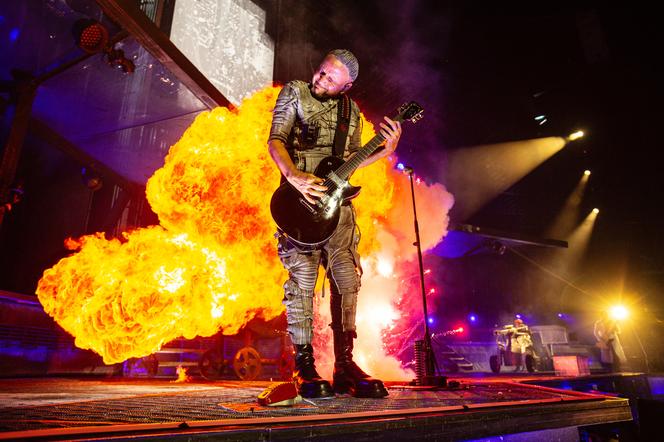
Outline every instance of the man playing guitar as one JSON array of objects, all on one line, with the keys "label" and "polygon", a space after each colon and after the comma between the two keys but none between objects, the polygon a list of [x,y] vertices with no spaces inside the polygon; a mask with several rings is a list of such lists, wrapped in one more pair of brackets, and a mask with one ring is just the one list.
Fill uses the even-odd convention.
[{"label": "man playing guitar", "polygon": [[[361,270],[357,247],[359,240],[353,207],[349,202],[340,207],[339,222],[331,236],[322,243],[307,247],[290,239],[283,231],[278,233],[278,254],[290,278],[284,283],[288,330],[296,351],[294,377],[300,394],[305,397],[322,397],[345,393],[360,397],[383,397],[388,394],[382,382],[369,376],[352,361],[353,341],[356,337],[355,320]],[[307,203],[314,204],[325,195],[326,187],[323,179],[313,174],[321,160],[332,155],[347,158],[360,148],[361,126],[358,106],[345,96],[358,76],[359,66],[356,57],[348,50],[338,49],[328,53],[314,74],[310,83],[291,81],[283,87],[276,102],[268,144],[270,154],[285,180],[300,193]],[[335,361],[332,386],[320,377],[315,368],[312,343],[313,333],[313,295],[320,264],[325,266],[331,285],[331,306]],[[358,167],[363,167],[394,152],[398,144],[401,133],[401,123],[386,117],[380,124],[380,134],[385,139],[384,148],[365,159]]]}]

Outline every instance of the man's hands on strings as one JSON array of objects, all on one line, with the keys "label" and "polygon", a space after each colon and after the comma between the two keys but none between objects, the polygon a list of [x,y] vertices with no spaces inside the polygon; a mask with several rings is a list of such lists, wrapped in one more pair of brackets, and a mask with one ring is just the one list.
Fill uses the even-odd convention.
[{"label": "man's hands on strings", "polygon": [[323,196],[325,191],[327,190],[327,187],[322,185],[323,179],[315,175],[294,169],[289,172],[286,178],[290,184],[298,190],[309,203],[315,204],[317,199]]},{"label": "man's hands on strings", "polygon": [[316,204],[316,198],[322,197],[327,188],[321,185],[323,179],[309,173],[298,170],[291,160],[284,143],[275,139],[268,142],[269,152],[272,158],[288,182],[299,191],[308,202],[312,204]]},{"label": "man's hands on strings", "polygon": [[[289,183],[298,190],[309,203],[315,204],[317,199],[323,196],[328,187],[322,185],[323,179],[310,173],[303,172],[294,168],[285,176]],[[384,121],[379,124],[381,128],[379,133],[385,138],[384,147],[384,151],[377,155],[373,155],[366,160],[360,167],[367,165],[381,158],[391,154],[396,150],[402,131],[400,122],[391,119],[385,116]]]}]

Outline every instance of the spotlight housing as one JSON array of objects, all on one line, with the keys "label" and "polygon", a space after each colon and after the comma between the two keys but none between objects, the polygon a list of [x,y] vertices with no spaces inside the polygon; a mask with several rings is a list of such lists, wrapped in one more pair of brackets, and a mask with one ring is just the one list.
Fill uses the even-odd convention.
[{"label": "spotlight housing", "polygon": [[583,137],[585,135],[583,131],[579,130],[570,134],[567,138],[568,141],[573,141]]},{"label": "spotlight housing", "polygon": [[94,54],[104,51],[107,47],[109,43],[109,34],[107,29],[102,24],[95,20],[91,19],[80,19],[73,24],[72,32],[77,45],[84,51],[90,54]]},{"label": "spotlight housing", "polygon": [[610,317],[616,320],[625,320],[629,316],[629,312],[627,308],[622,305],[618,304],[611,307],[610,307],[608,312]]}]

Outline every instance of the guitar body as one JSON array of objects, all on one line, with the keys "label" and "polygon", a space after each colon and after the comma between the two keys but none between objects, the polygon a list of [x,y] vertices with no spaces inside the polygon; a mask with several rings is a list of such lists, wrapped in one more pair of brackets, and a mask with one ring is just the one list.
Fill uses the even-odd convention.
[{"label": "guitar body", "polygon": [[[273,194],[270,206],[271,214],[277,225],[293,242],[305,246],[314,246],[322,244],[330,238],[338,225],[340,213],[340,207],[342,203],[355,197],[359,194],[360,188],[352,186],[345,180],[344,186],[329,190],[336,185],[328,186],[328,190],[332,193],[336,192],[339,198],[330,198],[325,205],[320,200],[316,206],[306,201],[301,193],[286,181]],[[343,160],[333,156],[323,158],[313,174],[324,179],[332,172],[344,164]]]},{"label": "guitar body", "polygon": [[[317,246],[328,240],[333,234],[338,224],[340,215],[340,206],[359,194],[360,188],[350,185],[348,180],[354,171],[373,153],[381,146],[385,139],[382,135],[378,134],[362,147],[352,154],[349,159],[345,161],[334,156],[325,157],[313,173],[317,176],[324,179],[324,184],[327,188],[322,197],[313,204],[309,203],[302,194],[286,181],[273,193],[270,208],[272,216],[280,230],[284,232],[292,242],[302,246]],[[399,122],[406,121],[415,122],[421,118],[423,110],[421,106],[414,102],[409,102],[399,107],[397,114],[392,119]]]}]

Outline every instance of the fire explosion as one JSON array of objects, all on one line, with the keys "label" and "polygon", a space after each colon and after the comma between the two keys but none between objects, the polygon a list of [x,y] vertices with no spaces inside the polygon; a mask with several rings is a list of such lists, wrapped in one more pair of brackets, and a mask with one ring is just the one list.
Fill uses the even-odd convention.
[{"label": "fire explosion", "polygon": [[[249,320],[257,317],[269,320],[282,313],[283,282],[287,277],[277,257],[274,237],[275,227],[269,211],[269,200],[279,181],[279,173],[269,157],[266,146],[273,108],[279,88],[267,87],[246,100],[235,110],[222,107],[200,114],[178,142],[171,147],[164,164],[148,181],[146,190],[149,203],[159,217],[160,225],[125,232],[121,239],[106,240],[103,233],[67,240],[66,245],[73,253],[45,271],[37,286],[37,294],[46,312],[74,337],[77,347],[98,352],[108,364],[152,354],[168,342],[179,337],[211,336],[221,330],[226,335],[236,334]],[[408,179],[393,168],[389,161],[380,161],[355,173],[352,183],[364,187],[355,204],[362,236],[360,247],[365,272],[358,315],[358,331],[369,334],[366,352],[359,348],[370,366],[386,356],[383,348],[374,344],[390,321],[372,321],[370,312],[392,312],[382,318],[396,317],[393,304],[400,294],[396,282],[399,270],[389,277],[378,271],[378,262],[388,260],[395,270],[414,255],[413,236],[406,224],[412,217]],[[428,186],[422,183],[415,191],[419,210],[425,213],[421,227],[423,248],[433,247],[444,236],[453,199],[441,185]],[[367,142],[374,134],[372,125],[365,120],[362,142]],[[399,373],[398,362],[390,364]],[[371,299],[370,306],[361,299]]]}]

